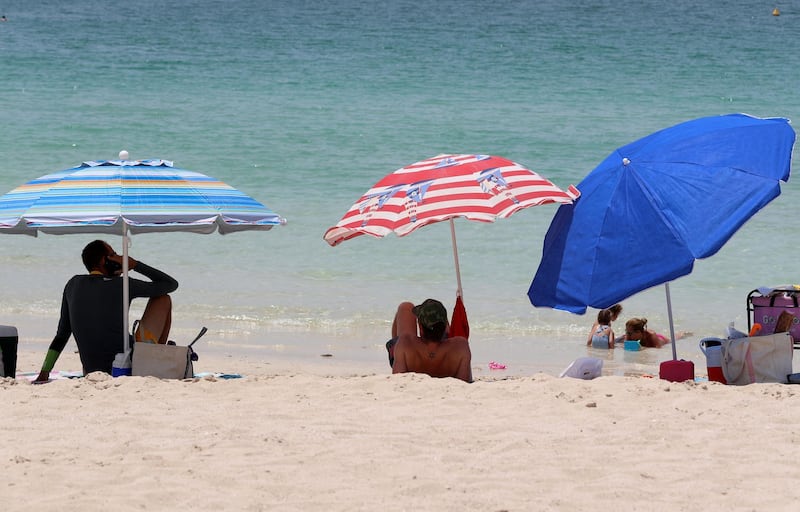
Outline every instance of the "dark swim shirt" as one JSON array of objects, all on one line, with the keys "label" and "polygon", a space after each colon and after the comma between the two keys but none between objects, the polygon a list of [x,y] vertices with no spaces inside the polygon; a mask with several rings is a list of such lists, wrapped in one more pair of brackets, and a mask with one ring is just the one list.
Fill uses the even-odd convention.
[{"label": "dark swim shirt", "polygon": [[[74,275],[65,286],[62,298],[61,315],[56,335],[49,348],[60,353],[68,342],[70,335],[74,336],[79,352],[84,374],[96,371],[111,373],[114,356],[124,350],[122,339],[127,330],[123,325],[122,276],[111,277],[91,275]],[[138,261],[135,271],[150,279],[150,282],[129,278],[129,288],[130,300],[140,297],[154,297],[168,294],[178,288],[178,282],[169,275]]]}]

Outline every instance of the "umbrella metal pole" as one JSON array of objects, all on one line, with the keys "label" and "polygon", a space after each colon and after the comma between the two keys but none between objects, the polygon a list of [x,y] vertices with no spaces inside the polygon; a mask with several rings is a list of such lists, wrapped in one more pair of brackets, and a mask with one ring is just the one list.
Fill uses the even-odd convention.
[{"label": "umbrella metal pole", "polygon": [[130,351],[128,336],[129,322],[129,286],[128,273],[129,269],[128,252],[128,246],[127,225],[123,219],[122,223],[123,229],[122,237],[123,257],[122,266],[123,276],[123,310],[122,314],[123,318],[123,353],[128,354]]},{"label": "umbrella metal pole", "polygon": [[670,291],[668,281],[665,285],[666,295],[666,299],[668,311],[668,316],[672,349],[673,360],[677,360],[676,342],[675,337],[673,320],[672,311]]},{"label": "umbrella metal pole", "polygon": [[463,297],[462,285],[461,281],[460,268],[458,256],[458,252],[455,231],[454,220],[449,218],[450,226],[452,243],[454,258],[455,267],[457,282],[457,297]]}]

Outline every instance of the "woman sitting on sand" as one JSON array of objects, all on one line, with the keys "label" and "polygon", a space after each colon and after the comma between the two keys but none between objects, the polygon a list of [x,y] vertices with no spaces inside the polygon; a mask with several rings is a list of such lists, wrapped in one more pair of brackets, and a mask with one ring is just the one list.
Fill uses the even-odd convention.
[{"label": "woman sitting on sand", "polygon": [[[665,336],[647,328],[647,318],[632,318],[626,322],[626,331],[625,340],[639,341],[641,347],[659,348],[671,342],[669,338]],[[692,334],[688,332],[680,332],[675,335],[676,341]]]}]

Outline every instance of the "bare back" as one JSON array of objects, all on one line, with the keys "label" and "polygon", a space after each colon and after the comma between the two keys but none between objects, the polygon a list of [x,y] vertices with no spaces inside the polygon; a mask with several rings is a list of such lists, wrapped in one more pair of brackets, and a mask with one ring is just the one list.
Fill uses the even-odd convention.
[{"label": "bare back", "polygon": [[393,327],[393,335],[397,336],[398,341],[394,349],[393,373],[403,373],[407,372],[424,373],[434,377],[451,377],[458,378],[467,382],[472,382],[471,361],[471,353],[467,339],[463,337],[453,337],[447,338],[442,341],[429,341],[418,336],[416,319],[412,312],[413,304],[404,301],[398,308]]},{"label": "bare back", "polygon": [[394,357],[393,373],[414,372],[427,374],[433,377],[452,377],[471,382],[471,354],[467,340],[462,337],[453,337],[440,342],[427,341],[417,336],[400,338],[395,348]]}]

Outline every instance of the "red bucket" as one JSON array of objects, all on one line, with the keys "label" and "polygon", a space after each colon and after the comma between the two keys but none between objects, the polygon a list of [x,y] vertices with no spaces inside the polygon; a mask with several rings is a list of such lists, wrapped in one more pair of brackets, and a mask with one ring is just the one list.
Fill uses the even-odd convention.
[{"label": "red bucket", "polygon": [[727,384],[722,368],[722,340],[717,338],[705,338],[700,341],[700,348],[706,357],[708,377],[709,381],[714,381]]}]

